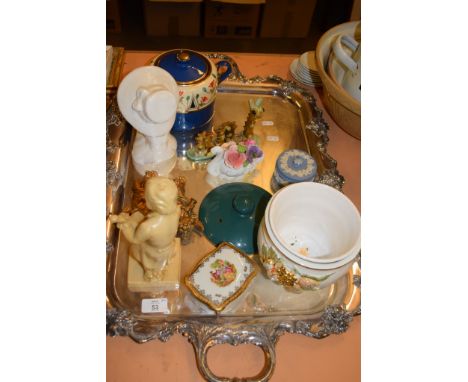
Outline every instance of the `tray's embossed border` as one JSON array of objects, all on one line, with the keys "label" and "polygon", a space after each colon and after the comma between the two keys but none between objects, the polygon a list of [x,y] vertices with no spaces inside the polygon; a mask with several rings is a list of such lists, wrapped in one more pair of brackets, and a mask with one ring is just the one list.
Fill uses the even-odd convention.
[{"label": "tray's embossed border", "polygon": [[[254,317],[228,321],[224,321],[218,317],[208,318],[197,318],[171,321],[164,317],[150,320],[113,305],[111,296],[108,295],[106,307],[106,335],[111,336],[128,336],[138,343],[143,343],[156,339],[166,343],[173,334],[178,333],[188,338],[194,349],[198,368],[205,379],[212,382],[223,381],[230,381],[231,379],[214,375],[209,368],[207,362],[207,353],[210,348],[218,344],[230,344],[235,346],[241,344],[254,344],[263,350],[265,357],[264,367],[257,376],[239,380],[246,381],[268,381],[273,373],[276,361],[275,346],[280,336],[286,333],[300,334],[317,339],[322,339],[334,334],[340,334],[346,332],[354,316],[360,315],[361,311],[360,305],[349,312],[344,305],[328,305],[319,317],[299,319],[279,317],[268,320],[260,320]],[[241,73],[236,62],[229,56],[218,53],[209,53],[208,58],[226,60],[231,63],[233,70],[228,80],[246,84],[265,83],[276,83],[286,96],[297,91],[308,103],[313,111],[313,118],[304,126],[317,137],[316,146],[327,163],[327,169],[316,181],[336,188],[341,191],[344,184],[344,179],[337,170],[337,162],[327,153],[328,133],[329,126],[324,119],[322,110],[318,107],[314,96],[294,82],[283,79],[275,75],[264,77],[256,76],[248,79]],[[122,134],[121,118],[118,114],[118,107],[114,104],[110,111],[115,112],[117,116],[108,116],[114,125],[119,125],[119,139],[109,139],[106,133],[106,150],[108,154],[106,177],[108,186],[116,186],[121,180],[116,168],[108,162],[115,157],[115,151],[122,147]],[[107,261],[114,250],[109,233],[106,245]],[[360,290],[361,286],[360,271],[353,275],[353,285]],[[360,268],[360,254],[356,260]]]}]

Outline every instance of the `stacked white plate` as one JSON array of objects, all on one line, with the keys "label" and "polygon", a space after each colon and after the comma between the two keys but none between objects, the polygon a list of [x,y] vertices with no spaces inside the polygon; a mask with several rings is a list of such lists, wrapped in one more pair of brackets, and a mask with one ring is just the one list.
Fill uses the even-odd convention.
[{"label": "stacked white plate", "polygon": [[290,66],[290,71],[293,78],[297,81],[301,83],[309,86],[318,87],[322,86],[322,83],[316,67],[315,51],[309,51],[304,53],[298,58],[293,61]]}]

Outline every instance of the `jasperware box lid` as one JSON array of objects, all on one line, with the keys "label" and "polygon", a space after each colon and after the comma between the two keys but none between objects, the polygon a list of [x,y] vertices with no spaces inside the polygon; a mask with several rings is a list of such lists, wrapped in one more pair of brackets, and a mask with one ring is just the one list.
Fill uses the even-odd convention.
[{"label": "jasperware box lid", "polygon": [[291,149],[283,152],[278,158],[276,164],[276,170],[281,178],[291,183],[309,181],[313,181],[317,173],[317,164],[313,157],[304,151],[297,149]]}]

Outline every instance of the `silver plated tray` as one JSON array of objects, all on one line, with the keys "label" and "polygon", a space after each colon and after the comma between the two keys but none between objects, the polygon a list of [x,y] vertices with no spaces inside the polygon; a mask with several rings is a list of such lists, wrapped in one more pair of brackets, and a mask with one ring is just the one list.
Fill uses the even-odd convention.
[{"label": "silver plated tray", "polygon": [[[360,255],[347,274],[330,287],[317,291],[309,291],[298,294],[285,291],[283,287],[272,282],[260,271],[246,290],[220,313],[216,313],[194,297],[182,282],[179,293],[168,292],[161,295],[130,292],[125,284],[128,259],[127,242],[107,220],[106,233],[107,269],[107,336],[128,336],[140,343],[156,339],[166,341],[175,333],[184,334],[193,345],[199,370],[207,381],[228,381],[229,379],[214,375],[207,365],[207,350],[217,344],[227,343],[233,345],[249,343],[259,346],[265,353],[265,363],[261,372],[248,381],[266,381],[273,375],[275,364],[275,344],[282,333],[295,333],[318,339],[345,332],[355,316],[360,314]],[[249,98],[263,97],[265,110],[262,120],[271,122],[264,125],[258,122],[255,132],[260,138],[265,158],[250,181],[270,192],[270,180],[278,154],[288,148],[299,148],[307,151],[316,159],[318,166],[317,182],[324,183],[341,190],[345,179],[337,172],[337,162],[327,153],[328,127],[313,96],[292,82],[284,80],[276,76],[247,78],[240,72],[238,66],[229,56],[211,53],[210,58],[229,60],[233,66],[233,74],[219,87],[215,109],[214,126],[226,121],[236,121],[241,128],[247,115]],[[117,213],[130,204],[132,186],[136,177],[129,158],[133,132],[120,114],[115,101],[107,111],[107,203],[106,214]],[[195,198],[199,203],[212,187],[205,181],[205,166],[180,157],[172,175],[186,177],[186,196]],[[182,277],[189,273],[200,258],[215,247],[203,236],[194,235],[190,243],[182,247]],[[141,313],[141,300],[160,297],[167,298],[168,310],[164,313]],[[258,262],[257,256],[253,254],[252,259]]]}]

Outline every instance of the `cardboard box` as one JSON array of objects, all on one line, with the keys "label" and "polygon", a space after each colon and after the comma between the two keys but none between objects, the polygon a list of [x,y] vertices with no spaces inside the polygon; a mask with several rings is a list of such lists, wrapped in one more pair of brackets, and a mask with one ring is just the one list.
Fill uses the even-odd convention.
[{"label": "cardboard box", "polygon": [[354,0],[350,17],[350,21],[357,21],[361,20],[361,0]]},{"label": "cardboard box", "polygon": [[200,36],[200,24],[201,4],[202,0],[168,0],[164,1],[160,0],[144,0],[144,9],[145,27],[147,35],[158,36]]},{"label": "cardboard box", "polygon": [[308,35],[312,17],[316,6],[317,0],[267,0],[264,6],[263,14],[261,24],[260,37],[265,37],[269,38],[274,37],[303,38]]},{"label": "cardboard box", "polygon": [[106,32],[121,32],[121,25],[119,5],[118,0],[106,0]]},{"label": "cardboard box", "polygon": [[261,4],[265,0],[238,0],[238,3],[234,0],[218,1],[207,0],[205,3],[205,12],[204,35],[206,37],[235,38],[252,38],[257,36]]}]

